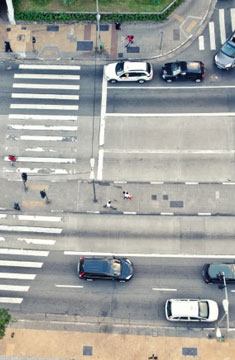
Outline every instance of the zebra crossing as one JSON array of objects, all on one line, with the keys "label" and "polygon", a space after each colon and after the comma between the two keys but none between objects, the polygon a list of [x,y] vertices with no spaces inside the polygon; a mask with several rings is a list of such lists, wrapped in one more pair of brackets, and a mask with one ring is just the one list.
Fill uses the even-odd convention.
[{"label": "zebra crossing", "polygon": [[[60,216],[17,215],[5,214],[1,214],[0,219],[0,230],[1,234],[0,241],[2,245],[0,248],[0,304],[22,304],[24,298],[24,294],[29,291],[32,283],[40,273],[43,267],[45,259],[50,255],[51,247],[55,245],[57,236],[63,233],[61,225],[64,219]],[[13,238],[14,242],[17,247],[11,248],[2,246],[10,244]],[[44,226],[45,223],[53,224],[53,227]],[[30,245],[30,249],[24,248],[26,244]],[[28,225],[31,221],[32,225]]]},{"label": "zebra crossing", "polygon": [[225,9],[218,9],[218,13],[215,15],[219,17],[216,20],[216,24],[214,21],[210,21],[206,30],[206,34],[209,33],[209,43],[206,44],[205,35],[205,34],[198,37],[198,46],[200,51],[202,51],[209,47],[213,51],[220,48],[221,44],[223,44],[231,33],[231,32],[235,30],[235,8],[232,8],[225,12]]},{"label": "zebra crossing", "polygon": [[79,106],[80,74],[79,76],[80,66],[73,65],[20,64],[17,70],[14,74],[14,81],[12,87],[10,110],[8,120],[6,139],[6,154],[14,154],[16,157],[15,168],[9,167],[9,160],[8,155],[4,157],[3,173],[24,172],[32,175],[43,174],[74,174],[76,161],[79,115],[78,117]]}]

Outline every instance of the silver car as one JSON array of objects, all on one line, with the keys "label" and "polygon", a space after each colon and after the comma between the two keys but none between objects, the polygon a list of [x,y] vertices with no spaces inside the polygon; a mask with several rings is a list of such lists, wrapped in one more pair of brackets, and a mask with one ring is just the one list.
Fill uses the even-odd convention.
[{"label": "silver car", "polygon": [[220,69],[222,69],[229,70],[235,66],[235,30],[222,46],[219,52],[215,55],[214,59],[216,66]]}]

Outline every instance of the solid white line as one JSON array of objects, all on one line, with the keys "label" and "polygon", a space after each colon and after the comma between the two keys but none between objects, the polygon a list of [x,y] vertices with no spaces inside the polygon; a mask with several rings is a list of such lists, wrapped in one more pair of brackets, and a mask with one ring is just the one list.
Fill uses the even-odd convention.
[{"label": "solid white line", "polygon": [[79,100],[79,95],[70,95],[52,94],[42,94],[30,93],[32,94],[24,93],[13,93],[11,94],[12,98],[19,98],[36,99],[47,99],[70,100]]},{"label": "solid white line", "polygon": [[35,221],[40,221],[57,222],[61,222],[62,218],[63,219],[62,217],[46,216],[41,216],[25,215],[18,215],[18,219],[20,220]]},{"label": "solid white line", "polygon": [[10,291],[27,292],[29,290],[30,286],[23,286],[7,285],[1,285],[0,283],[0,290],[5,291]]},{"label": "solid white line", "polygon": [[[74,158],[68,159],[70,158],[49,158],[31,157],[17,157],[17,160],[15,161],[24,162],[28,162],[45,163],[53,163],[68,164],[72,164],[76,163],[76,159]],[[7,158],[9,157],[4,157],[4,161],[11,161]],[[45,139],[48,140],[50,139]],[[28,138],[27,140],[29,140]],[[34,140],[36,140],[35,138]]]},{"label": "solid white line", "polygon": [[62,288],[83,288],[83,286],[75,285],[59,285],[55,284],[55,287]]},{"label": "solid white line", "polygon": [[49,255],[49,251],[32,250],[22,249],[13,249],[1,248],[0,250],[0,254],[11,255],[19,255],[30,256],[34,256],[47,257]]},{"label": "solid white line", "polygon": [[234,31],[235,29],[235,8],[231,8],[230,10],[231,22],[232,31]]},{"label": "solid white line", "polygon": [[230,290],[231,292],[235,292],[235,290]]},{"label": "solid white line", "polygon": [[43,264],[42,262],[37,262],[19,261],[14,261],[4,260],[0,260],[0,266],[7,267],[11,266],[14,267],[28,267],[37,268],[41,268]]},{"label": "solid white line", "polygon": [[161,86],[157,86],[153,87],[149,86],[148,87],[126,86],[125,87],[123,86],[113,87],[111,86],[107,88],[112,90],[116,89],[129,90],[127,91],[134,90],[145,90],[143,91],[150,90],[183,90],[194,89],[198,90],[217,89],[234,89],[235,87],[235,85],[210,85],[206,86],[201,85],[187,86],[174,86],[167,84],[169,85]]},{"label": "solid white line", "polygon": [[76,121],[78,120],[78,116],[64,115],[39,115],[33,114],[35,115],[29,114],[10,114],[9,117],[9,119],[13,119],[32,120],[44,120],[69,121]]},{"label": "solid white line", "polygon": [[216,49],[215,36],[214,26],[214,22],[209,22],[209,30],[210,44],[210,48],[211,50],[215,50]]},{"label": "solid white line", "polygon": [[10,279],[14,279],[29,280],[34,280],[36,276],[36,274],[29,274],[13,273],[6,273],[0,272],[0,278]]},{"label": "solid white line", "polygon": [[235,182],[224,182],[221,184],[226,185],[235,185]]},{"label": "solid white line", "polygon": [[44,84],[18,83],[13,83],[13,88],[17,88],[42,89],[67,90],[79,90],[81,86],[77,85],[71,85],[53,84]]},{"label": "solid white line", "polygon": [[79,106],[75,105],[56,105],[50,104],[52,105],[44,104],[11,104],[10,107],[12,109],[30,109],[49,110],[66,110],[77,111],[79,108]]},{"label": "solid white line", "polygon": [[104,153],[104,149],[99,149],[98,158],[98,164],[97,175],[97,179],[98,181],[102,181],[103,175],[103,167]]},{"label": "solid white line", "polygon": [[123,154],[233,154],[235,153],[235,149],[227,150],[195,150],[165,149],[154,150],[144,149],[140,150],[134,149],[108,149],[103,151],[106,153]]},{"label": "solid white line", "polygon": [[16,240],[20,241],[24,241],[28,244],[32,244],[49,245],[54,245],[56,242],[56,240],[43,239],[39,239],[25,238],[19,238]]},{"label": "solid white line", "polygon": [[219,20],[220,32],[220,36],[221,44],[223,44],[226,40],[226,35],[225,24],[224,13],[224,9],[219,9]]},{"label": "solid white line", "polygon": [[233,117],[235,116],[235,112],[213,113],[208,113],[210,112],[206,113],[153,113],[142,113],[144,114],[136,113],[107,113],[106,116],[109,117],[119,117],[117,118],[124,117],[133,117],[137,118],[156,117],[215,117],[213,118],[220,117],[225,117],[225,116],[229,117]]},{"label": "solid white line", "polygon": [[130,253],[124,253],[126,254],[120,253],[108,253],[100,252],[70,251],[64,251],[64,255],[75,256],[111,256],[126,257],[130,257],[157,258],[177,258],[182,259],[180,258],[199,259],[233,259],[235,258],[235,254],[223,255],[224,254],[216,255],[207,255],[203,254],[199,255],[185,254],[157,254],[149,253],[151,254]]},{"label": "solid white line", "polygon": [[78,75],[73,75],[55,74],[32,74],[24,73],[26,74],[20,73],[15,73],[14,76],[15,79],[41,79],[60,80],[80,80],[80,76]]},{"label": "solid white line", "polygon": [[167,212],[161,212],[160,215],[167,216],[173,216],[174,214],[175,213]]},{"label": "solid white line", "polygon": [[0,214],[0,219],[6,219],[7,218],[7,214]]},{"label": "solid white line", "polygon": [[204,50],[205,49],[204,42],[204,36],[202,35],[198,37],[199,45],[199,50]]},{"label": "solid white line", "polygon": [[211,213],[198,213],[199,216],[211,216]]},{"label": "solid white line", "polygon": [[177,289],[169,288],[152,288],[152,290],[157,291],[177,291]]},{"label": "solid white line", "polygon": [[31,64],[20,64],[19,67],[19,69],[26,69],[39,70],[43,69],[46,70],[80,70],[81,68],[80,66],[74,65],[49,65]]},{"label": "solid white line", "polygon": [[26,232],[45,233],[58,234],[62,233],[63,229],[59,228],[36,227],[18,226],[0,225],[0,230],[2,231],[21,232]]},{"label": "solid white line", "polygon": [[155,185],[161,185],[165,183],[162,181],[151,181],[150,184]]},{"label": "solid white line", "polygon": [[0,237],[0,241],[5,241],[5,238],[4,237]]},{"label": "solid white line", "polygon": [[[28,168],[18,168],[17,167],[16,172],[20,173],[25,172],[32,175],[33,174],[39,175],[46,174],[44,175],[51,174],[55,174],[59,175],[72,174],[72,171],[68,171],[65,169],[57,169],[49,168],[51,169],[45,168],[32,168],[34,169]],[[3,171],[5,173],[11,173],[14,172],[10,169],[8,169],[4,168]]]},{"label": "solid white line", "polygon": [[13,130],[24,130],[43,131],[77,131],[79,127],[75,126],[56,126],[38,125],[23,125],[13,124],[9,124],[8,127],[8,129]]},{"label": "solid white line", "polygon": [[123,214],[128,215],[136,215],[136,212],[130,212],[132,211],[127,212],[129,211],[124,211]]},{"label": "solid white line", "polygon": [[198,185],[198,182],[185,182],[186,185]]},{"label": "solid white line", "polygon": [[13,303],[17,304],[21,304],[23,300],[23,298],[16,298],[4,297],[0,297],[0,303],[10,303],[14,304]]}]

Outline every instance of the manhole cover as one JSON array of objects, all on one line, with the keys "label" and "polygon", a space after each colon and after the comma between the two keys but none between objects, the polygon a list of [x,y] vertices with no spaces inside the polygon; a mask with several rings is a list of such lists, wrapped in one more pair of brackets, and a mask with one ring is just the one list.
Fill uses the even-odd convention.
[{"label": "manhole cover", "polygon": [[182,348],[182,355],[185,356],[195,356],[199,355],[197,353],[197,348],[184,348],[186,347]]},{"label": "manhole cover", "polygon": [[175,208],[182,208],[184,205],[183,201],[170,201],[170,207]]},{"label": "manhole cover", "polygon": [[127,53],[139,53],[140,49],[139,47],[127,47]]},{"label": "manhole cover", "polygon": [[109,31],[109,25],[100,25],[100,31]]},{"label": "manhole cover", "polygon": [[166,195],[163,195],[163,200],[168,200],[168,195],[164,194]]},{"label": "manhole cover", "polygon": [[152,200],[157,200],[157,195],[153,195],[151,196]]},{"label": "manhole cover", "polygon": [[93,350],[92,346],[83,346],[83,355],[92,356],[92,348]]},{"label": "manhole cover", "polygon": [[92,51],[93,47],[93,41],[77,41],[77,51]]},{"label": "manhole cover", "polygon": [[51,25],[47,26],[47,31],[59,31],[59,26],[55,25]]}]

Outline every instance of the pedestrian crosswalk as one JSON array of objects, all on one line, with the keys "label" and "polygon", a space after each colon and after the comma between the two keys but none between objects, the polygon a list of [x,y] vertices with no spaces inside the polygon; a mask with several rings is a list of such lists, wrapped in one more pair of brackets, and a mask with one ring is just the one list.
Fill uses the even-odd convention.
[{"label": "pedestrian crosswalk", "polygon": [[198,46],[200,51],[207,50],[205,49],[215,50],[220,48],[221,44],[223,44],[231,33],[231,32],[235,30],[235,8],[228,9],[220,9],[216,10],[213,19],[216,21],[210,21],[203,35],[198,37]]},{"label": "pedestrian crosswalk", "polygon": [[[35,280],[42,270],[45,261],[48,257],[52,248],[56,243],[56,237],[64,232],[61,223],[65,220],[60,216],[22,215],[1,214],[0,219],[1,244],[0,251],[0,303],[14,306],[23,302],[26,293],[29,292],[33,280]],[[6,246],[14,241],[14,248]],[[45,226],[45,224],[51,224],[54,226]],[[30,248],[24,248],[28,245],[30,245]],[[31,221],[32,225],[28,225]]]},{"label": "pedestrian crosswalk", "polygon": [[[14,79],[12,87],[10,110],[8,121],[6,139],[6,155],[4,159],[3,173],[25,172],[32,175],[45,174],[49,175],[52,174],[75,174],[75,169],[77,149],[79,112],[80,66],[75,65],[31,64],[20,64],[14,74]],[[15,167],[9,167],[9,159],[7,154],[14,154],[16,157]]]}]

